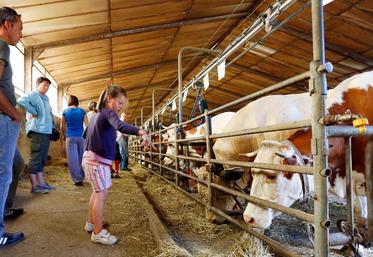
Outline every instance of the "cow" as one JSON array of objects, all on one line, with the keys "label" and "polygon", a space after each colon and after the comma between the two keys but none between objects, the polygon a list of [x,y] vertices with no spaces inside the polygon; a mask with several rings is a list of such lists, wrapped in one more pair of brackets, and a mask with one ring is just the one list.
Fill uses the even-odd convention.
[{"label": "cow", "polygon": [[[283,123],[287,123],[309,119],[311,115],[311,98],[307,92],[302,94],[276,95],[271,95],[263,97],[249,103],[239,110],[235,114],[222,132],[227,133],[245,129],[252,129],[265,126],[277,125]],[[247,161],[247,157],[241,156],[241,153],[247,153],[257,150],[263,140],[285,140],[298,131],[296,129],[247,135],[217,139],[213,147],[213,151],[217,160]],[[250,185],[250,169],[246,168],[243,177],[234,182],[241,189],[247,189]],[[220,202],[226,201],[220,205],[225,205],[226,210],[233,210],[237,202],[234,197],[227,197],[224,193],[224,200],[219,199],[219,195],[217,196]],[[220,224],[226,220],[222,217],[211,213],[208,218],[211,222]],[[225,165],[224,168],[227,169],[235,168]],[[231,181],[226,183],[231,186]]]},{"label": "cow", "polygon": [[[328,92],[326,104],[327,113],[332,115],[350,112],[362,115],[369,120],[373,122],[373,71],[369,71],[361,74],[356,75],[342,82],[336,87]],[[291,174],[286,172],[270,171],[256,168],[251,170],[252,178],[253,177],[250,195],[263,199],[285,206],[289,206],[302,196],[302,185],[298,174]],[[311,129],[299,131],[287,139],[291,143],[280,142],[281,138],[274,141],[263,141],[258,151],[246,154],[250,159],[256,156],[254,162],[276,164],[283,164],[300,165],[302,157],[312,158],[311,151]],[[366,137],[357,137],[352,139],[352,146],[353,194],[357,196],[354,205],[359,227],[364,225],[367,214],[367,201],[365,195],[365,180],[364,173],[365,151],[367,143],[369,139]],[[328,180],[329,191],[341,198],[345,198],[346,194],[345,169],[345,146],[343,138],[329,138],[328,163],[332,173]],[[249,225],[264,229],[269,227],[273,218],[277,213],[270,209],[260,207],[249,202],[244,213],[244,219]],[[307,178],[312,185],[313,177],[309,176]]]},{"label": "cow", "polygon": [[[235,113],[233,112],[225,112],[211,117],[211,133],[213,134],[220,133],[224,128],[228,124]],[[206,123],[204,123],[196,127],[194,127],[189,125],[182,131],[186,139],[191,138],[199,137],[201,136],[205,136],[207,132]],[[189,147],[189,155],[195,157],[201,157],[205,154],[205,150],[198,146]],[[164,135],[164,139],[170,141],[175,141],[176,137],[174,129],[169,129],[166,135]],[[175,154],[176,149],[174,144],[168,144],[166,154],[171,155]],[[173,164],[174,159],[166,156],[164,159],[164,165],[169,165]],[[171,124],[169,128],[175,126],[175,124]]]}]

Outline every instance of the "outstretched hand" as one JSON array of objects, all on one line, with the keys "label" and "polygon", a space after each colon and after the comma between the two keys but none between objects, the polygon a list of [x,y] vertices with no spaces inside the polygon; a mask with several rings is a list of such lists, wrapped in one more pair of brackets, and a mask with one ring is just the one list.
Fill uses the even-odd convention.
[{"label": "outstretched hand", "polygon": [[150,148],[154,150],[157,150],[157,148],[152,144],[150,136],[146,133],[142,135],[143,140],[141,144],[142,145],[148,148]]}]

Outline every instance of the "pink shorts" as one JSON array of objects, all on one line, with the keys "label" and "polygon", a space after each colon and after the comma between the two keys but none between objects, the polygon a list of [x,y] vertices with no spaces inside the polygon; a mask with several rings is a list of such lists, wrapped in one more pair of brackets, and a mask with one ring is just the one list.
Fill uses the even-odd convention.
[{"label": "pink shorts", "polygon": [[98,161],[94,161],[91,159],[86,158],[88,157],[83,157],[82,166],[86,176],[92,187],[95,192],[100,192],[105,190],[111,187],[112,186],[111,173],[111,166],[106,164],[104,164]]}]

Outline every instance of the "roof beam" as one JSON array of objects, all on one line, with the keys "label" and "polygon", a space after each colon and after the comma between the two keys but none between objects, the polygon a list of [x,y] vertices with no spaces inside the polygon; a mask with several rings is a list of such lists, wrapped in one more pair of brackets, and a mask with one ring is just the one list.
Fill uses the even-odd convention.
[{"label": "roof beam", "polygon": [[31,46],[35,49],[39,49],[52,48],[56,47],[76,44],[86,42],[124,36],[129,35],[154,31],[167,29],[174,28],[178,28],[182,26],[200,24],[218,21],[235,18],[242,18],[247,16],[250,14],[247,12],[242,12],[238,13],[204,18],[197,19],[187,20],[171,23],[164,24],[132,29],[113,32],[100,34],[84,37],[73,39],[64,40]]},{"label": "roof beam", "polygon": [[[350,49],[330,43],[331,42],[326,42],[325,44],[325,48],[329,50],[337,53],[350,58],[356,61],[364,64],[369,66],[373,66],[373,61],[372,59],[360,54],[352,52],[351,49]],[[279,30],[291,35],[309,42],[312,42],[312,35],[304,33],[301,31],[293,27],[288,26],[290,25],[285,25],[285,26],[279,29]]]}]

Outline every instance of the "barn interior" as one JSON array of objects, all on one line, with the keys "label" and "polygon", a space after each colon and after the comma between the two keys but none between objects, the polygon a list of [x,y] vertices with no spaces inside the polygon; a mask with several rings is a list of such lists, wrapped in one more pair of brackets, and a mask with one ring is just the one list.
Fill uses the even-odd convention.
[{"label": "barn interior", "polygon": [[[22,15],[23,27],[23,36],[17,47],[11,50],[17,61],[15,72],[16,95],[21,96],[34,89],[36,77],[43,76],[50,78],[53,86],[48,93],[55,116],[60,117],[67,104],[67,97],[72,94],[78,97],[81,107],[86,109],[89,102],[97,100],[105,87],[111,84],[119,84],[127,90],[129,103],[125,111],[129,116],[129,122],[139,126],[151,123],[153,94],[155,98],[155,108],[164,126],[174,122],[178,111],[172,106],[178,104],[176,93],[178,89],[178,57],[180,50],[186,47],[210,49],[209,54],[186,50],[182,59],[182,83],[184,87],[193,83],[183,101],[183,121],[187,120],[197,113],[192,113],[198,91],[194,78],[225,49],[231,45],[274,1],[270,0],[145,0],[141,1],[127,0],[5,0],[0,3],[13,8]],[[209,109],[213,109],[307,71],[312,60],[312,30],[310,1],[298,0],[278,16],[268,25],[263,17],[264,28],[225,60],[225,76],[219,79],[216,66],[209,72],[209,87],[200,91],[203,98],[207,100]],[[324,0],[325,59],[333,65],[333,71],[327,74],[328,87],[332,88],[353,75],[371,70],[373,66],[373,2],[369,0]],[[288,94],[308,92],[308,81],[304,80],[284,89],[277,90],[271,94]],[[60,145],[53,143],[50,153],[53,157],[65,154]],[[25,135],[20,135],[21,146],[29,148]],[[231,111],[238,111],[246,102],[232,107]],[[27,155],[26,148],[22,151]]]},{"label": "barn interior", "polygon": [[[97,100],[102,90],[108,85],[113,83],[121,85],[127,89],[129,97],[128,113],[130,117],[130,122],[140,124],[141,109],[146,120],[152,113],[152,94],[155,89],[155,98],[156,110],[163,109],[164,123],[169,124],[171,108],[169,101],[175,94],[178,86],[178,53],[182,47],[196,47],[222,51],[274,1],[268,0],[231,0],[227,1],[209,0],[199,0],[165,1],[161,0],[129,1],[112,0],[106,1],[94,1],[82,0],[70,1],[40,0],[16,1],[2,1],[3,5],[13,7],[21,14],[24,25],[23,36],[19,48],[25,57],[25,80],[20,93],[29,91],[33,86],[31,63],[39,70],[46,72],[54,79],[56,86],[55,99],[57,104],[55,113],[59,115],[66,104],[66,96],[72,94],[80,98],[80,105],[85,109],[89,101]],[[218,80],[215,71],[210,74],[210,87],[202,93],[212,109],[307,70],[312,57],[311,12],[309,6],[263,40],[265,30],[260,32],[226,60],[227,64],[225,78]],[[373,53],[372,44],[372,3],[368,0],[342,0],[338,1],[325,2],[325,36],[326,59],[334,65],[334,71],[328,75],[328,83],[331,88],[351,75],[371,69]],[[191,81],[198,72],[215,57],[213,53],[207,54],[185,51],[182,62],[183,71],[183,86]],[[308,2],[303,0],[297,2],[276,18],[273,27],[282,22],[303,7]],[[194,103],[197,90],[190,90],[183,107],[184,121],[188,118]],[[307,91],[308,85],[304,82],[274,93],[283,94]],[[171,90],[156,90],[164,87]]]}]

